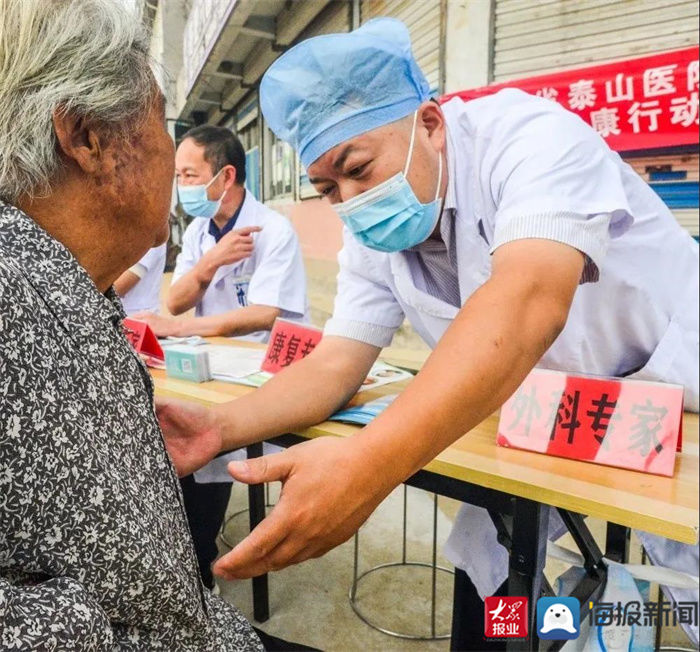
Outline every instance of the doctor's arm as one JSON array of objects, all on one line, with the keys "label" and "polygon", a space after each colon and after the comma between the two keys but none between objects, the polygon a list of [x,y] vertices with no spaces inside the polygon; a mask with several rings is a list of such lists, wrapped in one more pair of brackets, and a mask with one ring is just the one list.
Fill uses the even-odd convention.
[{"label": "doctor's arm", "polygon": [[[257,225],[233,230],[223,236],[219,242],[196,261],[182,261],[189,269],[173,283],[168,291],[167,304],[168,310],[175,315],[179,315],[193,308],[200,301],[213,279],[216,272],[221,266],[236,263],[252,255],[254,247],[252,234],[261,230]],[[192,245],[186,241],[183,246],[183,255],[188,254],[184,249]]]},{"label": "doctor's arm", "polygon": [[141,277],[132,268],[122,273],[113,284],[114,289],[119,296],[123,297],[132,289],[136,286],[141,279]]},{"label": "doctor's arm", "polygon": [[216,563],[214,572],[228,578],[245,578],[321,555],[348,539],[393,489],[432,460],[438,454],[496,410],[511,395],[563,329],[584,265],[584,256],[574,248],[552,241],[534,239],[513,241],[498,248],[493,257],[492,277],[469,298],[418,375],[382,415],[349,439],[321,438],[293,447],[282,453],[228,465],[235,478],[248,483],[283,481],[281,499],[267,518],[240,544]]},{"label": "doctor's arm", "polygon": [[289,431],[302,430],[323,421],[346,403],[356,393],[379,354],[380,348],[355,340],[341,337],[325,336],[311,354],[278,373],[259,389],[232,402],[209,408],[196,404],[170,400],[157,400],[156,407],[170,456],[179,476],[184,476],[201,467],[222,450],[232,450]]},{"label": "doctor's arm", "polygon": [[183,337],[198,335],[205,337],[214,336],[242,336],[258,331],[271,330],[275,320],[281,313],[280,309],[272,306],[258,305],[251,305],[216,315],[197,317],[173,317],[158,315],[151,313],[139,313],[133,317],[147,322],[157,337]]}]

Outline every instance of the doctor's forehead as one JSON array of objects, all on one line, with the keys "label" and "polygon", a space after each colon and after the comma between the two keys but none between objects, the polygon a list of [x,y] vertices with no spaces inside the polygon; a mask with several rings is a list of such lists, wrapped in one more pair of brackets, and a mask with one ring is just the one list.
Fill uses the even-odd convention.
[{"label": "doctor's forehead", "polygon": [[205,158],[205,149],[203,145],[199,145],[193,138],[185,138],[180,144],[176,151],[176,170],[182,170],[186,169],[206,170],[209,165]]},{"label": "doctor's forehead", "polygon": [[406,127],[405,119],[379,127],[343,142],[330,149],[310,165],[307,170],[311,181],[313,182],[313,177],[324,177],[342,172],[346,163],[361,163],[360,159],[373,158],[381,154],[391,154],[394,150],[397,154],[405,155],[406,143],[410,136],[410,132]]}]

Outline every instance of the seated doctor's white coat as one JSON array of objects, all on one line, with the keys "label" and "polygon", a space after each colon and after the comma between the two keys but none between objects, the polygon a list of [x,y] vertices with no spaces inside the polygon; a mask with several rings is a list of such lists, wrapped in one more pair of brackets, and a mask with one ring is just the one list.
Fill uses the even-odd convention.
[{"label": "seated doctor's white coat", "polygon": [[142,311],[159,312],[160,304],[160,293],[167,256],[167,242],[152,248],[129,270],[139,277],[139,281],[121,298],[124,310],[128,316]]},{"label": "seated doctor's white coat", "polygon": [[[381,347],[388,345],[405,316],[429,346],[434,347],[460,308],[491,274],[491,255],[498,246],[517,239],[542,238],[570,244],[588,257],[564,330],[538,363],[539,367],[604,375],[624,375],[683,384],[686,392],[686,409],[698,411],[698,246],[651,188],[582,120],[555,103],[511,88],[468,102],[456,98],[442,105],[448,132],[447,150],[449,181],[441,223],[446,264],[426,276],[427,242],[407,252],[387,254],[361,246],[345,229],[334,315],[326,324],[325,334],[352,338]],[[485,509],[463,506],[446,551],[452,562],[469,573],[481,595],[490,595],[507,577],[507,552],[496,540],[496,531]],[[458,288],[458,300],[446,301],[448,287]]]},{"label": "seated doctor's white coat", "polygon": [[[250,192],[246,191],[240,212],[233,228],[238,229],[249,226],[260,226],[263,230],[253,234],[254,250],[251,256],[234,264],[221,266],[216,272],[210,284],[196,307],[195,316],[212,316],[254,304],[280,308],[282,318],[305,322],[308,318],[305,271],[300,247],[296,233],[287,218],[272,210],[256,200]],[[174,283],[193,268],[205,253],[216,245],[216,240],[209,232],[210,219],[194,218],[187,228],[183,237],[182,250],[177,259],[172,281]],[[244,340],[266,342],[269,338],[269,331],[259,331],[239,338]]]},{"label": "seated doctor's white coat", "polygon": [[[233,228],[237,229],[249,226],[260,226],[263,230],[253,234],[254,250],[251,256],[234,264],[220,267],[196,308],[196,316],[208,316],[238,309],[250,304],[272,306],[280,309],[282,318],[303,322],[308,322],[308,311],[305,270],[298,238],[290,222],[283,216],[257,201],[250,192],[246,191],[240,212]],[[217,243],[209,231],[210,219],[194,218],[185,231],[182,250],[177,259],[173,277],[173,283],[191,270],[202,256]],[[221,482],[232,482],[232,478],[226,469],[228,462],[247,458],[243,449],[216,458],[194,473],[195,480],[200,483]],[[269,339],[269,331],[259,331],[236,339],[265,342]],[[265,452],[277,452],[279,448],[264,444]]]}]

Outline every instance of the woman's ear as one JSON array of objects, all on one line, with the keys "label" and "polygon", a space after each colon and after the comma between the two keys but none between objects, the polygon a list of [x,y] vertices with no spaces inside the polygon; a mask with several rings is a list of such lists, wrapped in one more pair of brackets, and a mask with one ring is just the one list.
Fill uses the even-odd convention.
[{"label": "woman's ear", "polygon": [[57,109],[53,112],[52,119],[53,125],[59,147],[63,157],[71,161],[85,173],[92,176],[101,172],[104,165],[104,145],[98,132],[86,122],[84,118],[66,110]]}]

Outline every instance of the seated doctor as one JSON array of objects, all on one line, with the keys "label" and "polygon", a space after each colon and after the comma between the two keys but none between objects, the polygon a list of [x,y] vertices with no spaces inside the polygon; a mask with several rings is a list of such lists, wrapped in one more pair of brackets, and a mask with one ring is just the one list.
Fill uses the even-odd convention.
[{"label": "seated doctor", "polygon": [[158,313],[160,308],[160,293],[166,261],[167,242],[152,248],[134,265],[120,275],[113,285],[116,292],[120,296],[125,313],[130,316],[144,311]]},{"label": "seated doctor", "polygon": [[[278,58],[265,73],[260,88],[261,108],[272,131],[295,146],[314,186],[330,201],[345,224],[335,311],[316,350],[249,395],[211,409],[179,402],[160,403],[159,415],[169,450],[180,473],[199,467],[217,452],[318,423],[344,404],[357,390],[383,347],[387,346],[405,317],[434,350],[421,371],[384,413],[350,439],[319,438],[278,454],[228,465],[235,478],[250,483],[283,481],[281,500],[262,523],[231,552],[216,562],[215,572],[229,578],[245,578],[320,555],[349,538],[390,491],[501,406],[534,367],[651,379],[685,385],[687,409],[698,410],[698,246],[649,187],[585,122],[555,103],[511,88],[468,102],[455,98],[441,106],[431,99],[428,83],[412,57],[408,32],[400,21],[379,18],[350,33],[320,36],[301,42]],[[473,603],[497,591],[507,577],[508,559],[486,511],[464,505],[451,540],[450,555],[460,570],[456,579],[457,599]],[[485,649],[482,613],[456,614],[452,642],[457,649]],[[673,566],[665,540],[639,533],[656,563]]]},{"label": "seated doctor", "polygon": [[185,231],[181,253],[177,259],[166,307],[176,316],[195,308],[195,317],[172,317],[138,314],[139,318],[148,321],[157,336],[235,336],[248,340],[266,342],[276,317],[304,321],[307,315],[306,282],[302,256],[296,233],[287,219],[256,200],[244,186],[246,175],[244,150],[239,140],[229,129],[204,124],[187,132],[176,152],[176,170],[179,200],[184,210],[194,219]]},{"label": "seated doctor", "polygon": [[[134,316],[148,321],[157,336],[222,335],[262,342],[266,341],[277,316],[305,321],[307,309],[305,270],[296,233],[287,219],[256,200],[244,185],[246,175],[244,150],[239,140],[229,129],[204,124],[187,132],[177,150],[175,160],[179,199],[185,211],[195,218],[185,231],[182,250],[177,260],[166,305],[176,316],[195,307],[194,317],[170,317],[141,313]],[[245,451],[241,450],[218,458],[195,473],[181,479],[185,506],[203,581],[210,589],[215,585],[210,566],[218,554],[216,540],[229,499],[232,479],[226,468],[232,459],[245,459]]]}]

